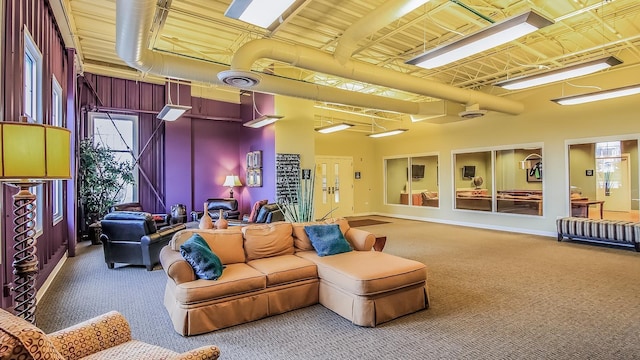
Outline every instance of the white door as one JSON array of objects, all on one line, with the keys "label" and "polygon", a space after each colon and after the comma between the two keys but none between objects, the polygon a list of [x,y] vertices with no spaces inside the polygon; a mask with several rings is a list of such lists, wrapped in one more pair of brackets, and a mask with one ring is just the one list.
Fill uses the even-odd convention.
[{"label": "white door", "polygon": [[596,166],[597,186],[596,197],[598,201],[604,201],[604,210],[613,211],[622,211],[626,212],[631,211],[631,195],[630,186],[631,184],[629,166],[630,166],[629,158],[629,154],[623,154],[620,156],[596,158]]},{"label": "white door", "polygon": [[328,218],[333,217],[343,217],[352,215],[354,198],[353,191],[353,162],[352,157],[340,157],[316,156],[315,183],[315,217],[319,219],[324,217]]}]

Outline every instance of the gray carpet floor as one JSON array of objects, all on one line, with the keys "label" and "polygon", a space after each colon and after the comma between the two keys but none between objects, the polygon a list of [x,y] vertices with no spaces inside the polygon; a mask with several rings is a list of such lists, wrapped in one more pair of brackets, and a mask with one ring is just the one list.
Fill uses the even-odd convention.
[{"label": "gray carpet floor", "polygon": [[374,328],[359,327],[319,305],[202,335],[185,338],[174,331],[162,302],[166,276],[160,267],[148,273],[143,267],[118,265],[112,270],[107,269],[100,246],[80,243],[77,256],[68,260],[38,305],[37,324],[48,333],[111,310],[121,311],[130,322],[134,338],[181,352],[204,344],[215,344],[221,348],[223,359],[640,359],[640,254],[626,248],[616,248],[573,242],[557,242],[555,238],[510,233],[415,221],[374,217],[390,223],[360,228],[387,235],[385,252],[421,261],[428,266],[431,307],[427,310],[403,317]]}]

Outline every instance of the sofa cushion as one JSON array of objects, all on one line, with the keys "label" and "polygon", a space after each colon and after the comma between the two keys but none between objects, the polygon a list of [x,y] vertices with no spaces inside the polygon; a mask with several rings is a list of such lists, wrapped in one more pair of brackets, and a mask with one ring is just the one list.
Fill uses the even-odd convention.
[{"label": "sofa cushion", "polygon": [[219,258],[214,252],[212,252],[207,243],[199,234],[195,233],[185,242],[180,247],[180,252],[183,257],[192,267],[197,277],[203,279],[212,280],[216,280],[221,276],[224,267]]},{"label": "sofa cushion", "polygon": [[316,265],[308,260],[292,255],[283,255],[281,256],[265,258],[249,261],[247,264],[261,272],[267,276],[267,287],[272,286],[289,283],[302,280],[317,278],[317,269]]},{"label": "sofa cushion", "polygon": [[305,226],[320,224],[338,224],[343,235],[345,235],[350,228],[348,221],[344,218],[332,218],[322,221],[312,222],[292,223],[295,249],[301,251],[315,250],[309,238],[304,229]]},{"label": "sofa cushion", "polygon": [[250,225],[242,228],[242,232],[244,239],[244,247],[247,261],[263,258],[282,255],[290,255],[294,253],[292,230],[291,224],[286,222],[278,222],[278,223]]},{"label": "sofa cushion", "polygon": [[320,225],[309,225],[304,228],[314,248],[319,256],[325,256],[338,254],[352,251],[351,247],[341,232],[338,224],[322,224]]},{"label": "sofa cushion", "polygon": [[297,252],[296,255],[314,262],[317,266],[319,277],[323,280],[331,283],[347,292],[357,295],[371,295],[401,288],[426,281],[426,266],[422,263],[381,252],[371,251],[353,251],[332,256],[319,257],[314,251]]},{"label": "sofa cushion", "polygon": [[256,291],[266,288],[266,275],[244,263],[228,264],[223,273],[217,281],[198,279],[194,281],[182,283],[177,286],[175,297],[178,302],[185,304],[214,300],[220,298]]},{"label": "sofa cushion", "polygon": [[220,259],[223,265],[235,263],[244,263],[246,259],[243,246],[243,239],[240,227],[229,227],[231,228],[218,230],[188,229],[182,230],[174,234],[170,244],[172,250],[179,251],[182,244],[190,238],[193,234],[197,233],[206,241],[210,248]]}]

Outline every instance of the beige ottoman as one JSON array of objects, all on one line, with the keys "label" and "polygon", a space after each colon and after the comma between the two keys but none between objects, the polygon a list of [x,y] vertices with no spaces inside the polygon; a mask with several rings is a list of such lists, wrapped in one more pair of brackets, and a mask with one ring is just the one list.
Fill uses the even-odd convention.
[{"label": "beige ottoman", "polygon": [[372,327],[410,313],[428,308],[429,303],[426,279],[426,266],[419,262],[380,252],[370,251],[354,251],[330,256],[320,257],[313,251],[296,252],[296,255],[314,262],[318,268],[318,275],[320,279],[319,302],[323,305],[357,325]]}]

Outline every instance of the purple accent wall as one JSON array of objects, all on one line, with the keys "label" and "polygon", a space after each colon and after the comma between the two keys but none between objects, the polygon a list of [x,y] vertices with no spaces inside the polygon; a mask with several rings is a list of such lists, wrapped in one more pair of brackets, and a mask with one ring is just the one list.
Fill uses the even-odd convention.
[{"label": "purple accent wall", "polygon": [[[62,88],[64,97],[68,92],[67,76],[75,76],[69,66],[64,44],[48,2],[44,0],[31,0],[29,1],[2,1],[3,10],[1,51],[3,76],[0,91],[0,118],[4,121],[18,121],[24,110],[23,66],[24,62],[24,39],[25,29],[30,33],[35,44],[42,55],[42,113],[39,120],[46,124],[51,124],[52,104],[52,80],[54,76]],[[39,270],[36,281],[36,288],[40,287],[66,252],[68,243],[67,222],[62,221],[54,225],[52,219],[53,187],[52,182],[46,182],[42,186],[44,190],[43,234],[37,238],[37,256],[39,263]],[[2,224],[1,250],[0,281],[2,288],[0,295],[0,307],[9,308],[13,306],[13,295],[9,290],[14,278],[12,271],[13,253],[13,197],[18,189],[0,184],[0,191],[3,191]],[[64,216],[74,216],[71,214],[65,213]]]},{"label": "purple accent wall", "polygon": [[[275,172],[275,125],[273,124],[257,129],[242,127],[242,135],[239,146],[241,166],[242,166],[241,179],[245,183],[246,156],[247,152],[261,150],[263,164],[262,173],[263,187],[242,187],[242,193],[244,201],[241,213],[250,213],[253,203],[266,198],[270,202],[275,202],[275,196],[276,183]],[[255,106],[260,114],[274,114],[274,100],[272,95],[256,93],[251,93],[255,98]],[[247,121],[260,116],[254,109],[252,97],[243,96],[241,100],[241,108],[242,120]]]}]

